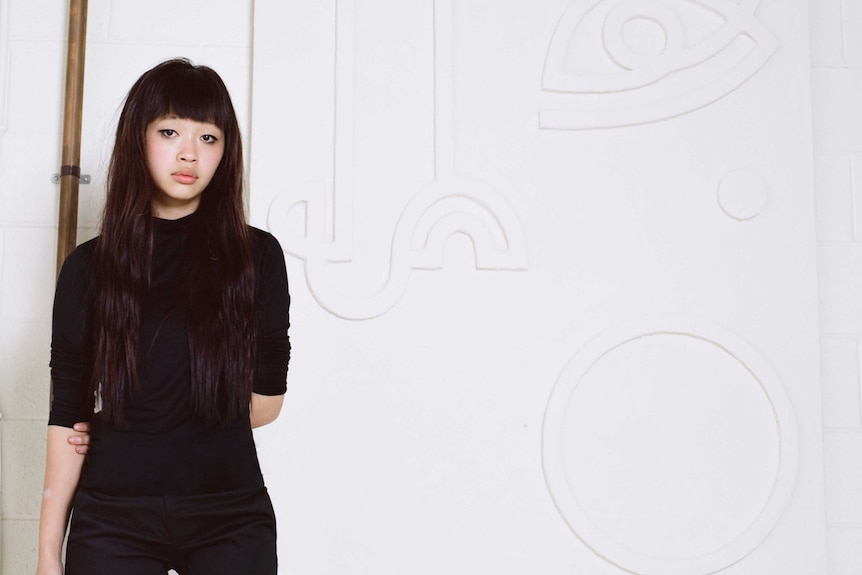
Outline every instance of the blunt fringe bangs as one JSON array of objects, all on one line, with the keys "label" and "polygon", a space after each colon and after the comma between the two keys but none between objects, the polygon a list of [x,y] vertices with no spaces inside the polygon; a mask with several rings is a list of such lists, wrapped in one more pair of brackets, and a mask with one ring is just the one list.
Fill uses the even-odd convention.
[{"label": "blunt fringe bangs", "polygon": [[230,131],[236,125],[236,119],[227,89],[218,74],[210,68],[202,65],[193,65],[188,59],[174,59],[162,63],[142,75],[130,92],[128,99],[138,101],[141,107],[139,118],[144,125],[161,116],[170,115],[202,122],[214,123],[225,131]]}]

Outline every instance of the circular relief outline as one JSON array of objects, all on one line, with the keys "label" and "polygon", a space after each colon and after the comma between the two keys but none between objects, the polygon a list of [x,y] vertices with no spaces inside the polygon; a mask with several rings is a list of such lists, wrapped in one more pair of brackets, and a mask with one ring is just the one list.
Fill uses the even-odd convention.
[{"label": "circular relief outline", "polygon": [[[759,546],[777,524],[793,492],[797,473],[799,451],[797,422],[792,405],[780,379],[769,364],[754,347],[726,328],[704,320],[687,317],[663,316],[641,318],[620,324],[601,333],[576,352],[559,375],[550,395],[544,417],[542,436],[542,464],[547,487],[558,512],[578,539],[604,560],[626,571],[640,575],[705,575],[717,572],[742,560]],[[697,338],[717,346],[741,364],[760,385],[772,407],[779,435],[779,463],[771,493],[753,522],[727,544],[705,555],[674,558],[660,558],[635,552],[608,537],[595,526],[580,506],[569,488],[562,458],[563,424],[570,399],[586,373],[603,357],[620,346],[640,338],[654,335],[679,335]]]},{"label": "circular relief outline", "polygon": [[[606,53],[619,65],[628,70],[636,70],[642,68],[657,68],[667,71],[668,62],[684,48],[684,30],[677,14],[667,7],[660,4],[644,5],[643,1],[629,0],[611,9],[602,26],[602,38]],[[623,39],[623,26],[633,19],[644,19],[652,22],[662,30],[665,38],[665,46],[662,52],[656,55],[647,55],[632,51]]]}]

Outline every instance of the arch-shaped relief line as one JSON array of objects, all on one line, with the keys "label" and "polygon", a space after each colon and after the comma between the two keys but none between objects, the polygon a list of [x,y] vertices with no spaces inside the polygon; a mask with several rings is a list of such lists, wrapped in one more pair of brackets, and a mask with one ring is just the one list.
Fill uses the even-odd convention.
[{"label": "arch-shaped relief line", "polygon": [[488,226],[488,219],[472,213],[451,213],[440,216],[424,238],[424,249],[420,252],[411,252],[413,269],[438,270],[443,268],[446,242],[454,235],[461,234],[469,238],[473,247],[474,267],[478,270],[512,270],[509,255],[506,250],[499,251],[494,248],[494,244],[498,243],[501,237],[499,228]]},{"label": "arch-shaped relief line", "polygon": [[[622,570],[639,575],[708,575],[727,568],[745,559],[774,529],[791,497],[796,480],[799,454],[798,429],[792,404],[775,372],[766,360],[749,344],[721,326],[690,317],[669,315],[633,320],[605,331],[590,341],[569,360],[557,379],[546,407],[542,433],[542,461],[546,485],[556,508],[575,536],[599,557]],[[716,346],[735,360],[757,381],[769,402],[778,432],[778,467],[770,494],[754,520],[732,541],[710,553],[698,557],[658,558],[637,553],[608,538],[594,526],[568,487],[561,458],[557,456],[563,448],[561,431],[569,402],[584,375],[603,357],[624,344],[653,335],[676,335],[692,337]]]},{"label": "arch-shaped relief line", "polygon": [[[465,233],[474,241],[477,269],[526,269],[526,260],[522,239],[519,234],[506,230],[520,228],[513,212],[498,200],[495,207],[479,198],[458,193],[453,193],[432,202],[419,217],[414,216],[417,220],[409,246],[414,255],[414,267],[425,269],[438,269],[442,267],[443,244],[454,233]],[[424,258],[417,257],[420,253],[429,256]],[[485,242],[476,240],[485,237]]]},{"label": "arch-shaped relief line", "polygon": [[[720,4],[729,15],[720,31],[695,47],[684,50],[681,56],[642,70],[627,71],[602,76],[566,74],[564,68],[569,42],[578,29],[581,18],[601,2],[592,2],[585,11],[577,1],[568,7],[554,32],[546,58],[542,86],[544,91],[568,94],[557,110],[547,109],[540,111],[540,129],[585,129],[634,125],[672,118],[704,107],[720,99],[736,89],[763,67],[777,47],[776,40],[755,17],[754,11],[760,0],[751,0],[739,6],[726,1],[712,0],[710,4],[702,3],[706,9],[712,4]],[[741,59],[732,53],[746,40],[754,45]],[[668,92],[664,84],[671,79],[685,89],[675,88],[679,93]],[[601,98],[597,101],[591,96],[616,94],[618,99]]]},{"label": "arch-shaped relief line", "polygon": [[472,244],[477,269],[518,270],[526,269],[526,251],[518,222],[511,210],[500,196],[479,183],[454,180],[445,184],[433,183],[414,197],[402,213],[396,225],[390,251],[390,268],[384,285],[374,294],[350,295],[338,290],[326,276],[327,261],[320,259],[306,260],[306,282],[314,298],[327,311],[345,319],[372,319],[391,309],[400,299],[406,291],[412,269],[438,269],[442,267],[446,240],[456,233],[467,235]]}]

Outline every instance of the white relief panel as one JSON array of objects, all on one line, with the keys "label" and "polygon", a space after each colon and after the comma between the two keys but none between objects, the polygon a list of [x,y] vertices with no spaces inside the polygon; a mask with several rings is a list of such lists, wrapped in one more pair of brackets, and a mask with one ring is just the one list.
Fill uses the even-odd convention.
[{"label": "white relief panel", "polygon": [[559,512],[582,542],[605,560],[631,573],[673,575],[714,573],[742,560],[766,538],[781,516],[793,490],[798,465],[798,431],[792,406],[780,380],[757,351],[726,328],[700,320],[682,317],[643,318],[607,330],[578,351],[563,370],[551,394],[544,420],[543,461],[547,483]]},{"label": "white relief panel", "polygon": [[777,47],[775,39],[757,19],[756,10],[761,0],[672,0],[574,0],[560,20],[549,47],[544,69],[542,89],[566,95],[549,103],[540,113],[540,126],[547,129],[584,129],[634,125],[676,117],[707,105],[731,93],[762,67]]},{"label": "white relief panel", "polygon": [[[822,445],[818,355],[817,253],[814,227],[805,0],[535,0],[331,0],[327,2],[256,0],[250,208],[253,224],[271,229],[285,248],[292,287],[292,363],[284,416],[256,436],[280,523],[279,545],[284,572],[460,574],[823,575]],[[848,396],[842,380],[829,405]]]},{"label": "white relief panel", "polygon": [[334,151],[332,184],[314,183],[283,190],[273,198],[267,213],[267,226],[281,241],[286,252],[303,260],[305,277],[310,292],[321,307],[339,318],[357,320],[370,319],[381,315],[393,307],[407,290],[412,270],[434,270],[442,268],[446,242],[457,233],[470,238],[477,270],[509,271],[526,269],[526,250],[520,223],[503,195],[489,185],[455,174],[453,152],[451,65],[452,61],[452,0],[433,1],[433,62],[434,116],[433,151],[435,180],[429,184],[415,183],[419,191],[407,202],[396,222],[385,222],[393,228],[387,269],[378,285],[364,292],[351,291],[331,269],[353,264],[356,236],[363,231],[354,218],[355,187],[354,180],[354,109],[356,96],[351,88],[354,84],[354,23],[356,7],[354,0],[337,0],[336,12]]}]

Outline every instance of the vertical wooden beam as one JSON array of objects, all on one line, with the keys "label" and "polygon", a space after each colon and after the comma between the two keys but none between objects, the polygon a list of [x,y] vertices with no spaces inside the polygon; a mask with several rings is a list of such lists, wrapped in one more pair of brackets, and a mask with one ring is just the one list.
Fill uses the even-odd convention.
[{"label": "vertical wooden beam", "polygon": [[79,192],[81,132],[84,77],[87,17],[87,0],[70,0],[65,92],[62,161],[60,173],[60,203],[58,232],[57,269],[58,274],[65,259],[77,244],[78,191]]}]

